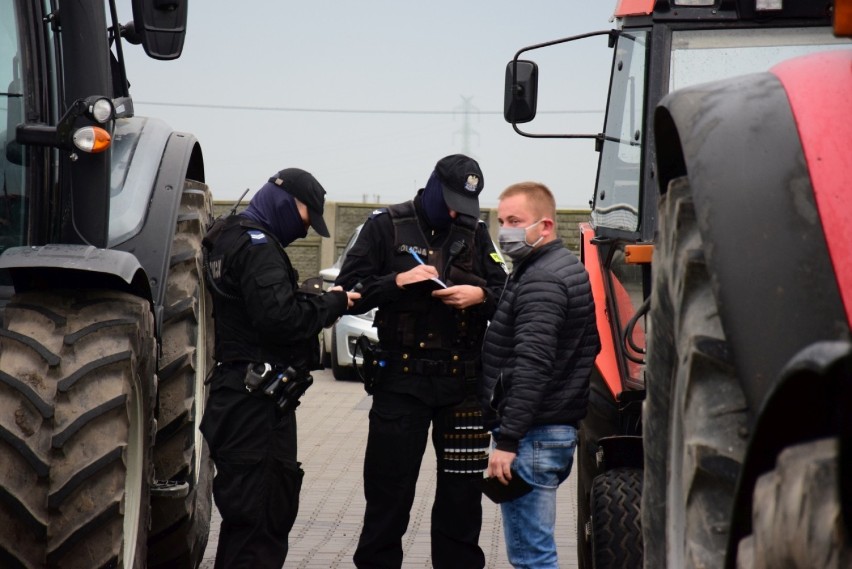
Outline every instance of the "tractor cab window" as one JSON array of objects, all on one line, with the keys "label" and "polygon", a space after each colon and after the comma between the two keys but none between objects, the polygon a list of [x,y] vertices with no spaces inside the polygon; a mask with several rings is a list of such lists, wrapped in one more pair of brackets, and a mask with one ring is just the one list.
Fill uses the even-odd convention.
[{"label": "tractor cab window", "polygon": [[16,126],[23,121],[23,108],[24,102],[18,20],[14,2],[0,2],[0,252],[11,246],[21,245],[25,221],[24,182],[25,171],[24,164],[25,157],[21,147],[15,140]]},{"label": "tractor cab window", "polygon": [[21,77],[21,55],[19,49],[18,21],[13,2],[1,2],[0,7],[0,252],[9,247],[20,245],[22,241],[24,221],[24,154],[19,143],[15,143],[15,127],[23,121],[24,111],[23,81]]},{"label": "tractor cab window", "polygon": [[811,28],[720,29],[716,30],[685,30],[673,32],[669,86],[669,91],[697,84],[749,73],[762,72],[787,59],[820,51],[843,48],[848,49],[850,42],[845,38],[835,38],[830,28],[817,27]]},{"label": "tractor cab window", "polygon": [[643,31],[632,31],[619,36],[615,49],[604,133],[605,139],[602,146],[595,197],[591,218],[594,225],[627,231],[636,231],[639,223],[639,212],[641,165],[641,142],[643,135],[643,113],[645,93],[645,76],[647,45],[647,33]]}]

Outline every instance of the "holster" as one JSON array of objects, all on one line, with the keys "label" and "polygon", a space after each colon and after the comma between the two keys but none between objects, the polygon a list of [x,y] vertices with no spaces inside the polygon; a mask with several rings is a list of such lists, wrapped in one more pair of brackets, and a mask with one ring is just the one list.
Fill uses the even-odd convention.
[{"label": "holster", "polygon": [[363,362],[360,367],[355,363],[356,374],[364,385],[365,390],[368,394],[372,395],[380,374],[380,370],[384,363],[380,358],[377,344],[371,341],[367,336],[362,334],[356,341],[354,350],[356,357],[360,352]]},{"label": "holster", "polygon": [[292,366],[283,367],[266,363],[254,364],[249,363],[247,367],[244,382],[248,391],[253,391],[261,389],[263,394],[274,399],[279,407],[285,412],[293,410],[300,404],[300,398],[313,383],[313,377],[304,370],[297,371]]}]

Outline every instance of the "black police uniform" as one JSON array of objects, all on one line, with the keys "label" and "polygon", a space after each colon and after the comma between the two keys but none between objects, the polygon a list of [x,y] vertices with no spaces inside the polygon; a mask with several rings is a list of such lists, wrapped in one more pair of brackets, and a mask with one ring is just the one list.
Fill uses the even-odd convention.
[{"label": "black police uniform", "polygon": [[[435,568],[455,567],[472,569],[484,567],[484,555],[478,544],[482,515],[480,481],[487,462],[488,433],[481,428],[475,416],[479,408],[472,395],[479,369],[479,354],[484,331],[506,279],[505,265],[495,250],[484,223],[460,214],[449,229],[436,232],[424,222],[419,195],[413,201],[377,211],[368,219],[341,269],[338,283],[348,290],[360,283],[362,298],[354,308],[359,312],[379,306],[375,319],[380,349],[372,358],[377,364],[364,471],[366,506],[364,525],[353,561],[359,568],[400,567],[402,562],[401,536],[405,533],[414,497],[416,482],[431,422],[438,469],[436,494],[431,519],[432,562]],[[411,246],[426,264],[435,266],[446,284],[473,284],[486,291],[485,303],[458,311],[431,296],[430,283],[419,283],[400,290],[395,283],[395,274],[412,269],[418,262],[408,250]]]},{"label": "black police uniform", "polygon": [[249,393],[244,383],[248,364],[267,364],[283,368],[291,366],[304,373],[319,366],[318,332],[346,310],[347,298],[344,292],[304,297],[297,292],[297,276],[283,248],[269,232],[243,216],[233,215],[216,222],[205,238],[207,271],[213,300],[215,324],[215,359],[219,362],[211,377],[211,391],[201,426],[215,463],[214,498],[222,517],[215,569],[281,568],[288,552],[288,535],[296,517],[303,472],[297,459],[297,438],[295,412],[281,410],[275,399],[257,390]]}]

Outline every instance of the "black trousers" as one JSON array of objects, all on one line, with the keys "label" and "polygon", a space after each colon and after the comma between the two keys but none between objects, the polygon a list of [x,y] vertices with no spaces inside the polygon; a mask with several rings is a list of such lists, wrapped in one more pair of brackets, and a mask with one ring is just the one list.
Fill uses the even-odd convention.
[{"label": "black trousers", "polygon": [[431,545],[432,561],[435,568],[481,569],[485,563],[484,555],[478,544],[482,517],[480,474],[451,474],[443,472],[442,463],[444,433],[451,421],[454,405],[433,406],[412,395],[379,390],[374,393],[364,467],[364,491],[367,504],[362,532],[353,559],[358,569],[387,568],[401,568],[403,556],[401,539],[407,528],[418,475],[431,423],[433,444],[438,461],[437,488],[431,515]]},{"label": "black trousers", "polygon": [[214,372],[210,395],[200,428],[210,447],[216,470],[213,486],[214,499],[222,519],[214,569],[281,569],[288,553],[288,536],[297,515],[303,472],[297,460],[297,436],[295,412],[281,413],[272,399],[260,393],[248,393],[243,384],[244,371],[219,368]]}]

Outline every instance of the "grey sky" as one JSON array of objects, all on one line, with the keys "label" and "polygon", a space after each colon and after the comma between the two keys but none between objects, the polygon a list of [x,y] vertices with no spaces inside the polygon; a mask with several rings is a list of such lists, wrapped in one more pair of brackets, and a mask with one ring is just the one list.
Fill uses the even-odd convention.
[{"label": "grey sky", "polygon": [[[497,0],[432,0],[428,2],[380,0],[308,2],[245,0],[238,4],[216,0],[195,0],[190,4],[188,30],[183,57],[170,63],[148,59],[139,46],[127,47],[128,73],[138,115],[160,117],[177,130],[194,133],[203,145],[208,182],[216,199],[234,199],[248,187],[252,192],[281,167],[299,167],[311,171],[327,189],[330,200],[362,202],[363,198],[388,203],[409,199],[426,181],[436,161],[447,154],[466,152],[479,160],[486,181],[480,203],[491,207],[502,189],[513,182],[532,179],[551,186],[560,207],[586,207],[592,195],[597,160],[592,141],[538,140],[521,137],[502,119],[504,67],[519,48],[563,37],[609,28],[615,0],[531,0],[524,2]],[[540,64],[539,111],[574,111],[542,115],[524,128],[534,132],[597,133],[602,127],[611,53],[603,36],[526,54]],[[121,21],[130,20],[129,0],[121,0]]]}]

